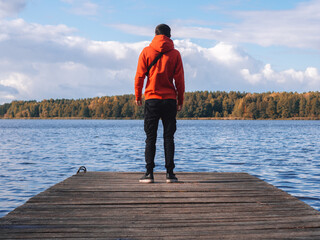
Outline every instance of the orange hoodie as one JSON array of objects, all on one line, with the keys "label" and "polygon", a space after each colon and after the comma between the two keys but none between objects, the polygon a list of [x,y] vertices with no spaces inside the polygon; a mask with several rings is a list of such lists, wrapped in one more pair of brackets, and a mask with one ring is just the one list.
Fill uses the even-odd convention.
[{"label": "orange hoodie", "polygon": [[178,50],[174,49],[174,45],[172,40],[164,35],[156,35],[149,46],[144,48],[139,57],[136,75],[135,78],[135,94],[137,102],[141,100],[143,86],[144,86],[145,73],[147,72],[147,68],[160,52],[165,53],[150,70],[145,89],[145,99],[178,99],[178,105],[183,105],[185,87],[183,66],[180,54]]}]

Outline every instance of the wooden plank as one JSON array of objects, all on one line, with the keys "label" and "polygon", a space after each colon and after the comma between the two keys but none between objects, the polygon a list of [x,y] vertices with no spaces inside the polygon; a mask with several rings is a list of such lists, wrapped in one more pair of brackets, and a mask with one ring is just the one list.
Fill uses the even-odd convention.
[{"label": "wooden plank", "polygon": [[165,173],[155,173],[156,184],[141,184],[137,181],[143,173],[98,172],[88,172],[75,175],[61,182],[32,198],[25,204],[19,207],[0,220],[0,239],[30,239],[43,238],[52,239],[56,238],[93,239],[189,239],[320,239],[320,213],[299,200],[263,181],[246,173],[177,173],[180,182],[175,184],[165,184]]}]

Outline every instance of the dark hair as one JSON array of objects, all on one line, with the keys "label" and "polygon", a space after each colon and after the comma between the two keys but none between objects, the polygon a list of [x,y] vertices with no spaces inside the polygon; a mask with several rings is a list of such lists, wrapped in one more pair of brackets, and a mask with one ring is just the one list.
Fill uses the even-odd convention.
[{"label": "dark hair", "polygon": [[171,36],[171,30],[169,26],[165,24],[162,24],[158,25],[155,29],[155,34],[158,35],[164,35],[170,38]]}]

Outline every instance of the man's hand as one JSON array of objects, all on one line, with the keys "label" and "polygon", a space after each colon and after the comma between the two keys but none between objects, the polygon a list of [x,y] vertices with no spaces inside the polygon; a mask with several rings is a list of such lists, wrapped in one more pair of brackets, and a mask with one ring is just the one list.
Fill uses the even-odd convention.
[{"label": "man's hand", "polygon": [[142,105],[142,101],[140,100],[138,101],[137,99],[135,102],[137,106],[141,106]]},{"label": "man's hand", "polygon": [[182,107],[182,105],[177,105],[177,111],[181,111]]}]

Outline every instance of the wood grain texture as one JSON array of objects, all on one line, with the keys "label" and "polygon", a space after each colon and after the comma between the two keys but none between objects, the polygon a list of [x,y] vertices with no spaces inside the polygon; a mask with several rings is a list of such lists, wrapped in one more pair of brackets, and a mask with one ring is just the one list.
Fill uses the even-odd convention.
[{"label": "wood grain texture", "polygon": [[88,172],[75,175],[61,182],[32,198],[24,204],[0,219],[0,239],[7,239],[118,239],[255,239],[320,239],[320,213],[316,210],[292,196],[257,178],[245,173],[177,173],[180,183],[165,184],[165,173],[155,173],[155,184],[144,184],[137,182],[143,173],[99,172]]}]

